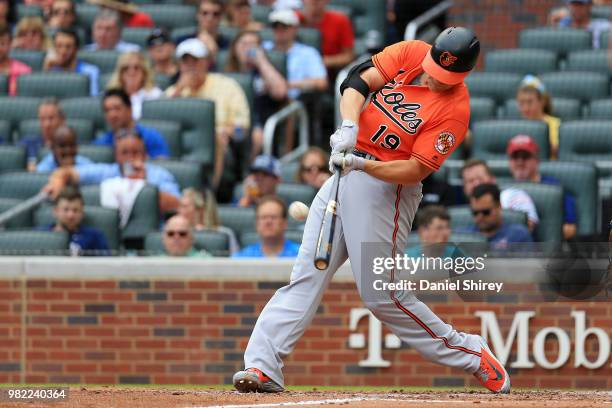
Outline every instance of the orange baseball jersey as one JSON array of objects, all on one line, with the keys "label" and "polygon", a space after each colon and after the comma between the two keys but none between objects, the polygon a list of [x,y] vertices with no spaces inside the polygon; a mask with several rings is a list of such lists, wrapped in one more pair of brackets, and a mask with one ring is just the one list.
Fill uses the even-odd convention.
[{"label": "orange baseball jersey", "polygon": [[383,88],[373,94],[371,100],[361,114],[359,121],[359,131],[356,145],[356,149],[369,153],[383,161],[406,160],[413,157],[431,169],[438,170],[443,162],[463,140],[468,128],[470,111],[469,104],[469,94],[466,86],[462,83],[444,92],[431,92],[427,86],[410,85],[411,81],[423,72],[421,64],[431,46],[421,41],[403,41],[390,46],[372,57],[373,63],[387,82]]}]

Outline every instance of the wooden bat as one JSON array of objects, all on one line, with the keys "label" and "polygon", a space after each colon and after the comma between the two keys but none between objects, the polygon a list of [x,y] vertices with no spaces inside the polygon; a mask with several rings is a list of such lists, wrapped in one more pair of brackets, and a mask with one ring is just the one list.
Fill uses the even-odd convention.
[{"label": "wooden bat", "polygon": [[318,239],[316,249],[314,260],[314,266],[319,270],[324,270],[328,268],[330,260],[332,249],[335,226],[336,218],[339,183],[341,172],[340,167],[336,166],[335,169],[334,180],[331,193],[327,205],[325,212],[323,216]]}]

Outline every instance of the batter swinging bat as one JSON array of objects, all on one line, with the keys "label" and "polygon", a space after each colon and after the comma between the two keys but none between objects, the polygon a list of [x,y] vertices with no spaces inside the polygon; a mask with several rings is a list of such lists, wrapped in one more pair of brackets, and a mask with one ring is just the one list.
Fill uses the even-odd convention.
[{"label": "batter swinging bat", "polygon": [[335,226],[338,195],[340,175],[341,171],[340,167],[336,166],[335,169],[334,181],[331,192],[324,215],[323,216],[318,239],[316,249],[314,260],[314,265],[317,270],[325,270],[329,265],[331,255]]}]

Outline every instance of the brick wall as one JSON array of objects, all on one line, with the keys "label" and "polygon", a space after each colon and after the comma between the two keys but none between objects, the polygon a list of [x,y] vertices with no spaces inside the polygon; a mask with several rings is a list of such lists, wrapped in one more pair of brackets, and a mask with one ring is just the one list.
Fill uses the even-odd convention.
[{"label": "brick wall", "polygon": [[[212,384],[228,383],[233,372],[242,366],[242,353],[257,316],[280,282],[261,281],[163,280],[27,280],[25,289],[17,279],[0,280],[0,383],[19,382],[22,374],[27,383],[109,383]],[[287,384],[419,386],[475,384],[473,379],[459,371],[427,363],[412,349],[383,350],[383,357],[393,363],[390,368],[361,368],[357,363],[366,357],[366,350],[348,349],[350,309],[362,307],[353,283],[334,281],[326,294],[313,324],[298,344],[295,352],[286,362]],[[496,311],[502,333],[506,337],[514,312],[533,309],[537,315],[530,321],[530,341],[539,329],[546,326],[559,326],[573,336],[572,310],[586,310],[587,327],[599,326],[612,336],[612,302],[588,303],[525,303],[516,297],[499,298],[506,303],[464,303],[451,294],[434,296],[426,303],[449,322],[466,331],[480,332],[480,320],[473,315],[478,310]],[[547,370],[540,368],[513,371],[513,385],[526,387],[569,387],[612,388],[612,369],[609,360],[600,370],[573,369],[573,344],[571,358],[561,369]],[[596,347],[592,337],[587,342],[587,355],[595,359]],[[550,341],[547,353],[550,360],[555,359],[556,341]],[[367,318],[358,327],[358,334],[367,332]],[[22,295],[27,300],[22,314]]]}]

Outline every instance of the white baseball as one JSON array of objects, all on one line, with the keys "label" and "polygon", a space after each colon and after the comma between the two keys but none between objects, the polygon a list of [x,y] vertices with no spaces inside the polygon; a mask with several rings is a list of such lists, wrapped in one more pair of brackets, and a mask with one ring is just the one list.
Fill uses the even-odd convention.
[{"label": "white baseball", "polygon": [[302,202],[298,201],[295,201],[290,204],[288,211],[289,214],[294,220],[299,221],[304,221],[307,217],[309,210],[308,206]]}]

